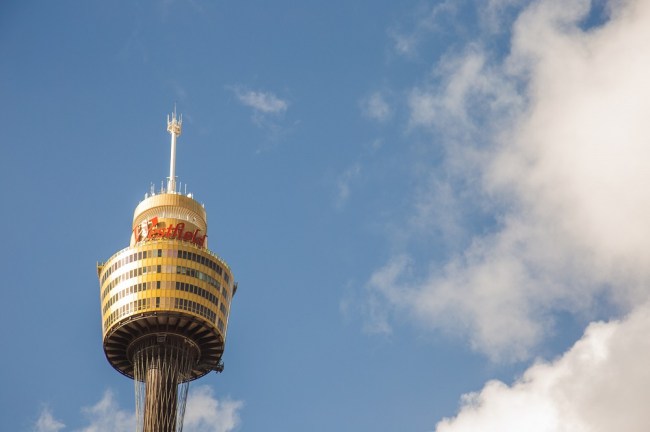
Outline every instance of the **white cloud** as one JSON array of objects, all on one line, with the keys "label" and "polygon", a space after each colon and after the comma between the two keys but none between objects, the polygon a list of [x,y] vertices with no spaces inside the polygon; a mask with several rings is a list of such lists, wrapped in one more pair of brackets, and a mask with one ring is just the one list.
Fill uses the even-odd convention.
[{"label": "white cloud", "polygon": [[133,412],[122,410],[119,406],[112,391],[107,390],[100,401],[96,404],[92,406],[83,408],[82,411],[91,423],[78,431],[80,432],[130,432],[134,430],[136,425],[135,416]]},{"label": "white cloud", "polygon": [[390,118],[392,111],[381,92],[375,92],[361,102],[361,109],[363,114],[368,118],[381,122],[383,122]]},{"label": "white cloud", "polygon": [[[503,65],[497,64],[489,58],[490,53],[477,44],[471,43],[460,54],[443,56],[436,66],[436,74],[440,79],[435,85],[416,87],[410,93],[408,100],[410,112],[409,123],[410,127],[431,127],[442,131],[450,137],[467,139],[473,133],[479,133],[484,136],[486,132],[493,132],[505,126],[505,121],[511,119],[513,114],[521,111],[523,100],[517,90],[518,80],[507,72]],[[486,123],[482,120],[489,115],[490,121]]]},{"label": "white cloud", "polygon": [[289,103],[286,101],[279,98],[274,94],[270,92],[247,90],[239,88],[235,88],[235,94],[240,102],[246,106],[252,108],[256,111],[266,114],[282,114],[288,109]]},{"label": "white cloud", "polygon": [[280,98],[271,92],[257,91],[252,90],[239,86],[228,87],[235,95],[240,103],[252,109],[251,119],[254,125],[266,132],[269,142],[265,143],[260,143],[255,153],[259,154],[274,147],[274,143],[277,143],[291,131],[291,127],[297,125],[298,121],[288,126],[284,122],[284,115],[288,110],[290,103],[286,100]]},{"label": "white cloud", "polygon": [[414,55],[416,49],[417,43],[417,39],[415,35],[409,35],[400,33],[394,30],[391,34],[393,41],[395,50],[398,54],[409,57]]},{"label": "white cloud", "polygon": [[[217,399],[214,395],[212,388],[206,385],[190,386],[184,421],[184,430],[188,432],[229,432],[235,430],[240,424],[239,412],[243,406],[243,402],[226,399]],[[135,430],[136,422],[135,412],[120,408],[112,391],[107,390],[100,401],[92,406],[80,409],[89,422],[87,426],[77,430],[77,432],[130,432]],[[35,426],[35,432],[57,432],[65,430],[65,424],[55,419],[49,409],[43,409]]]},{"label": "white cloud", "polygon": [[[472,242],[461,251],[453,254],[446,262],[421,263],[405,258],[402,251],[371,277],[367,285],[375,316],[406,313],[427,327],[460,333],[468,337],[472,346],[495,360],[527,358],[553,327],[553,315],[558,311],[588,315],[598,302],[611,303],[624,312],[647,299],[650,282],[650,187],[650,122],[646,121],[650,110],[650,57],[638,54],[645,50],[645,41],[650,40],[650,1],[611,1],[609,7],[611,18],[600,27],[585,31],[580,27],[590,8],[589,0],[545,1],[531,2],[514,23],[510,54],[504,60],[481,45],[471,44],[460,55],[444,57],[437,67],[437,81],[413,89],[410,96],[411,127],[433,129],[446,149],[444,165],[435,167],[454,192],[483,197],[478,206],[489,206],[493,223],[474,227]],[[418,194],[410,222],[417,221],[417,208],[430,208],[431,199],[441,192],[439,183],[429,196]],[[383,300],[384,314],[376,312],[377,299]],[[424,234],[436,229],[433,225],[421,224]],[[424,276],[414,277],[421,265],[428,269]]]},{"label": "white cloud", "polygon": [[240,422],[239,412],[243,406],[243,402],[226,399],[220,400],[215,398],[211,387],[204,385],[192,388],[189,395],[185,417],[185,425],[184,429],[190,432],[228,432],[233,430],[239,426]]},{"label": "white cloud", "polygon": [[457,14],[458,5],[458,1],[445,0],[434,5],[417,11],[416,18],[411,30],[407,31],[392,29],[389,34],[393,42],[395,52],[400,55],[406,57],[413,57],[417,55],[417,50],[418,46],[425,37],[431,33],[442,32],[445,25],[441,24],[449,21],[449,17]]},{"label": "white cloud", "polygon": [[65,427],[65,424],[55,419],[48,407],[45,407],[41,412],[37,421],[34,428],[34,432],[57,432],[61,430]]},{"label": "white cloud", "polygon": [[508,23],[507,21],[511,10],[519,9],[527,3],[527,0],[487,0],[485,3],[481,4],[480,17],[483,28],[487,31],[493,33],[501,33],[508,30]]},{"label": "white cloud", "polygon": [[522,377],[510,386],[498,381],[488,382],[480,392],[463,395],[461,410],[456,417],[442,420],[437,426],[436,432],[518,432],[522,431],[539,432],[609,432],[613,431],[646,432],[650,423],[650,412],[647,408],[647,389],[650,385],[650,372],[647,366],[647,359],[650,355],[650,309],[645,305],[623,321],[593,323],[587,329],[584,336],[566,353],[554,362],[540,362],[529,368]]}]

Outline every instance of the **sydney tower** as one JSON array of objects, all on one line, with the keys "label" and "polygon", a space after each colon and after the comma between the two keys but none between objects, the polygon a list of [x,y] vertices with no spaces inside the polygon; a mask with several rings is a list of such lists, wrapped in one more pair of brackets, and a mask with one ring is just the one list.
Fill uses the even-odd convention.
[{"label": "sydney tower", "polygon": [[103,345],[107,360],[117,370],[135,381],[137,430],[147,432],[167,432],[182,431],[184,413],[189,382],[213,371],[221,372],[231,300],[238,287],[226,262],[208,249],[208,231],[206,210],[191,194],[180,193],[175,182],[176,143],[182,129],[182,119],[174,112],[167,120],[167,129],[171,136],[170,173],[166,187],[157,192],[152,189],[135,209],[129,245],[98,266],[102,317]]}]

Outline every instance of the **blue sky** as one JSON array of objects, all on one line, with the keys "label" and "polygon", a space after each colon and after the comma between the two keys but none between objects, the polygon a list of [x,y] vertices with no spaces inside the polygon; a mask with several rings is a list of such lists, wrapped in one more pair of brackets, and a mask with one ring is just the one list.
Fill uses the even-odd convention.
[{"label": "blue sky", "polygon": [[127,2],[5,1],[0,8],[0,117],[4,120],[0,180],[6,193],[0,221],[5,228],[0,262],[4,299],[0,322],[2,347],[0,430],[59,432],[133,430],[133,383],[110,368],[102,352],[97,264],[128,244],[132,212],[152,183],[159,186],[168,171],[169,143],[165,120],[176,102],[185,123],[178,145],[177,176],[208,211],[210,247],[230,264],[240,285],[232,306],[223,372],[192,383],[186,423],[188,432],[277,430],[290,431],[643,431],[650,422],[647,403],[650,316],[647,304],[650,284],[650,99],[649,70],[650,4],[642,0],[554,0],[287,2],[128,1]]}]

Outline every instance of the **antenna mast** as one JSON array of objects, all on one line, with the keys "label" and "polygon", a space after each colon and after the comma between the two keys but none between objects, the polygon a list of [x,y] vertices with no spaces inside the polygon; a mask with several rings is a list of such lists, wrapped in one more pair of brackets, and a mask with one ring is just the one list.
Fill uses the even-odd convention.
[{"label": "antenna mast", "polygon": [[182,115],[177,118],[176,109],[176,104],[170,120],[169,114],[167,117],[167,130],[171,136],[171,145],[170,168],[170,173],[167,186],[167,193],[176,193],[176,178],[175,174],[176,154],[176,145],[177,137],[180,136],[182,128]]}]

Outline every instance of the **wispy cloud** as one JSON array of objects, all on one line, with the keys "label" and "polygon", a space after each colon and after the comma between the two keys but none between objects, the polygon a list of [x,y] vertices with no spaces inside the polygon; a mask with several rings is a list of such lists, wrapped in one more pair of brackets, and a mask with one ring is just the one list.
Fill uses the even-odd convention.
[{"label": "wispy cloud", "polygon": [[499,34],[509,31],[509,24],[508,22],[516,11],[521,10],[521,8],[528,4],[528,0],[487,0],[480,5],[479,14],[482,28],[489,33]]},{"label": "wispy cloud", "polygon": [[389,31],[389,35],[392,40],[394,51],[399,55],[409,58],[417,57],[418,52],[418,48],[422,40],[431,33],[439,32],[445,27],[443,24],[445,20],[449,22],[449,16],[453,16],[457,11],[458,7],[458,3],[451,0],[445,0],[430,7],[426,6],[424,10],[418,10],[414,23],[410,25],[408,30],[394,28]]},{"label": "wispy cloud", "polygon": [[439,79],[430,84],[415,87],[409,92],[408,105],[410,110],[409,123],[410,127],[422,127],[431,128],[441,132],[448,137],[453,134],[454,139],[463,139],[466,143],[471,134],[479,133],[480,143],[485,142],[485,132],[495,132],[511,125],[514,116],[518,115],[521,111],[525,95],[518,93],[520,81],[517,77],[510,74],[506,65],[497,63],[490,57],[490,53],[478,43],[470,43],[458,53],[445,55],[436,63],[436,75]]},{"label": "wispy cloud", "polygon": [[231,86],[229,88],[234,94],[239,102],[252,110],[251,120],[255,125],[266,133],[269,142],[265,143],[260,143],[256,151],[258,154],[265,150],[272,148],[274,144],[281,140],[297,123],[287,126],[284,120],[285,115],[289,108],[290,102],[277,96],[273,93],[267,91],[253,90],[240,86]]},{"label": "wispy cloud", "polygon": [[366,117],[376,121],[383,122],[389,119],[392,113],[391,107],[386,100],[385,96],[380,92],[374,92],[367,97],[363,99],[360,103],[362,114]]},{"label": "wispy cloud", "polygon": [[266,92],[244,89],[237,87],[234,90],[235,94],[240,102],[244,105],[249,107],[258,112],[268,114],[282,114],[287,111],[289,105],[288,101],[281,99],[271,92]]},{"label": "wispy cloud", "polygon": [[34,432],[57,432],[61,430],[65,427],[65,424],[58,420],[54,418],[49,407],[44,407],[41,412],[37,421],[34,426]]},{"label": "wispy cloud", "polygon": [[351,183],[358,177],[361,172],[361,165],[358,163],[356,163],[351,166],[347,168],[344,172],[340,174],[337,180],[337,188],[336,205],[339,209],[344,206],[348,200],[351,194]]},{"label": "wispy cloud", "polygon": [[[367,289],[376,314],[377,301],[383,299],[384,315],[398,314],[412,317],[426,327],[462,333],[475,349],[498,361],[525,360],[553,329],[556,312],[585,315],[601,306],[615,306],[611,311],[628,311],[648,298],[650,250],[647,245],[650,234],[650,171],[649,123],[646,118],[650,108],[650,88],[646,85],[650,59],[639,55],[650,36],[650,3],[641,0],[610,3],[611,20],[586,32],[580,26],[589,12],[590,2],[579,0],[557,2],[548,0],[531,3],[512,25],[511,52],[505,57],[489,48],[489,43],[473,43],[437,62],[435,78],[410,90],[410,127],[432,131],[445,150],[445,160],[430,170],[443,174],[431,182],[429,196],[469,193],[492,214],[487,222],[464,227],[472,240],[460,250],[453,250],[445,261],[421,262],[409,257],[408,248],[398,253],[368,279]],[[424,223],[417,211],[427,212],[431,200],[423,193],[416,195],[409,224],[419,223],[423,233],[430,233],[448,222],[431,213],[432,224]],[[465,203],[464,211],[471,214],[478,209]]]},{"label": "wispy cloud", "polygon": [[[484,37],[492,36],[509,32],[511,20],[517,12],[531,2],[527,0],[443,0],[417,8],[409,22],[393,26],[388,32],[391,43],[392,52],[404,58],[421,60],[425,55],[430,55],[432,46],[436,51],[450,44],[457,46],[462,45],[464,39],[471,40],[477,30]],[[476,12],[476,21],[472,23],[473,29],[469,29],[467,24],[470,19],[466,12],[469,9]]]},{"label": "wispy cloud", "polygon": [[[243,402],[226,399],[221,400],[215,397],[212,388],[206,385],[190,387],[187,403],[184,426],[184,430],[188,432],[229,432],[235,430],[241,422],[239,414],[243,406]],[[75,432],[131,432],[135,429],[136,423],[135,412],[122,409],[118,404],[112,391],[107,390],[101,399],[94,405],[80,409],[88,421],[88,425]],[[55,418],[47,406],[42,410],[34,429],[35,432],[54,432],[65,431],[65,424]]]}]

